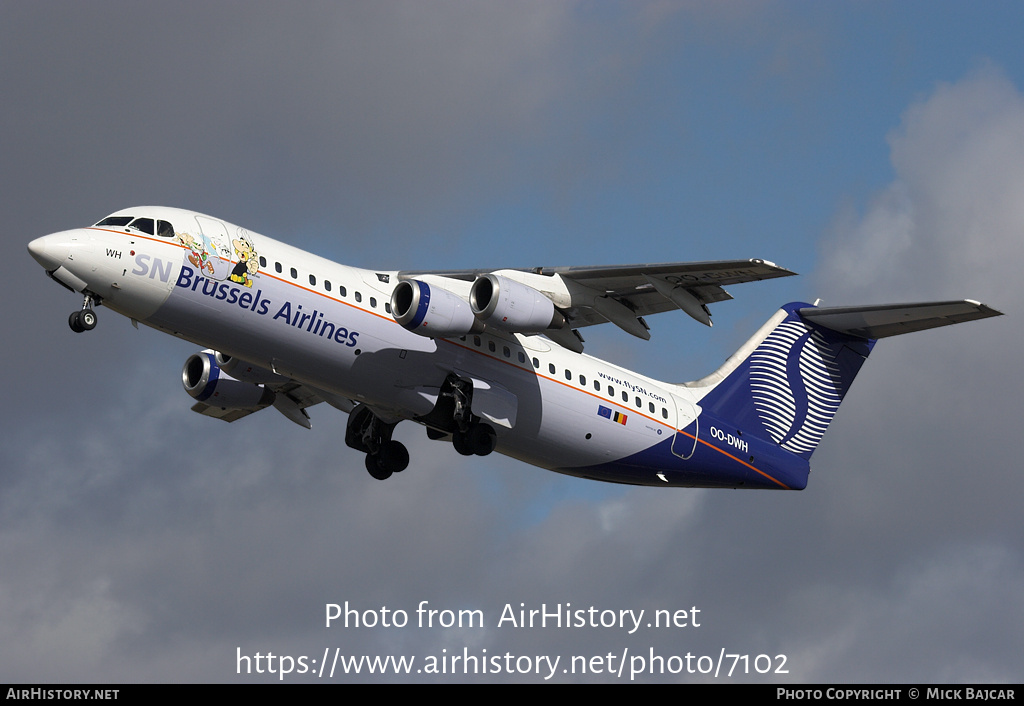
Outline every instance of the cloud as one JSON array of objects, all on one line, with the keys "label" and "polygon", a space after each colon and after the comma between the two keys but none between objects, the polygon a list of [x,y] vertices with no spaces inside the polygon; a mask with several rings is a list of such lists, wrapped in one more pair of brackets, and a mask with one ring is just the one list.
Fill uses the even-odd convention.
[{"label": "cloud", "polygon": [[[921,482],[923,497],[935,499],[937,483],[959,485],[994,518],[1009,512],[1000,484],[1013,482],[1015,463],[1008,443],[1017,424],[1013,401],[1023,390],[1014,375],[1016,333],[1012,318],[1024,299],[1015,264],[1024,253],[1024,209],[1018,196],[1024,188],[1024,97],[997,68],[986,66],[955,84],[941,84],[905,112],[901,126],[889,135],[895,179],[859,216],[844,215],[825,241],[819,281],[829,304],[969,298],[983,301],[1009,314],[1003,318],[880,342],[853,391],[885,405],[888,414],[868,423],[867,438],[884,439],[889,414],[904,418],[900,442],[882,446],[889,462],[882,468],[927,466],[928,482]],[[867,470],[870,481],[909,488],[924,479],[899,472],[889,479]],[[852,453],[862,442],[841,435],[835,440]],[[955,500],[951,498],[941,506],[953,513]]]},{"label": "cloud", "polygon": [[[848,546],[854,565],[890,568],[891,574],[858,600],[881,610],[881,619],[865,626],[851,623],[836,634],[847,635],[839,652],[885,679],[913,678],[904,665],[938,681],[961,680],[971,673],[979,680],[1013,680],[1013,667],[999,656],[999,646],[1019,641],[1001,629],[1003,611],[1020,614],[1022,603],[999,588],[1020,570],[1021,542],[1014,508],[1021,483],[1012,440],[1020,434],[1017,401],[1024,391],[1016,374],[1017,331],[1013,319],[1024,298],[1015,263],[1024,255],[1024,211],[1019,196],[1024,188],[1024,97],[1001,70],[986,64],[958,82],[939,84],[907,109],[899,127],[888,136],[895,179],[859,213],[843,212],[822,244],[822,262],[816,278],[828,304],[968,298],[981,300],[1007,313],[1006,317],[879,342],[815,460],[816,465],[839,465],[843,476],[829,480],[833,494],[828,530],[835,539],[855,532],[860,549]],[[943,667],[901,658],[892,672],[884,666],[888,649],[871,655],[868,644],[905,645],[921,640],[945,640]],[[985,656],[965,648],[974,643]]]},{"label": "cloud", "polygon": [[826,244],[818,280],[830,297],[878,297],[879,293],[909,297],[967,296],[998,301],[1004,308],[1020,302],[1021,290],[1014,279],[1012,263],[1024,253],[1024,206],[1019,195],[1024,192],[1024,97],[999,69],[988,64],[958,83],[942,83],[906,111],[899,127],[888,136],[895,178],[891,185],[877,196],[862,215],[848,213],[835,226]]}]

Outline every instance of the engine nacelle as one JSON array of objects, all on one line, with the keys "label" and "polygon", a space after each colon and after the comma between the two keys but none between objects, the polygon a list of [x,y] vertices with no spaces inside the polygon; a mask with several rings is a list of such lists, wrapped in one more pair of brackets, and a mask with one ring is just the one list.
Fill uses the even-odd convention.
[{"label": "engine nacelle", "polygon": [[254,383],[237,380],[223,372],[217,364],[213,351],[203,351],[189,357],[183,367],[182,376],[183,385],[187,393],[198,401],[216,407],[231,409],[263,408],[272,405],[276,394],[270,389]]},{"label": "engine nacelle", "polygon": [[459,296],[440,287],[432,286],[420,280],[404,280],[396,286],[391,299],[391,310],[395,321],[408,330],[426,337],[439,338],[458,336],[482,331],[485,327],[474,315],[468,303]]},{"label": "engine nacelle", "polygon": [[272,371],[235,357],[229,356],[217,351],[214,356],[214,363],[224,373],[239,381],[258,384],[273,383],[286,383],[290,379]]},{"label": "engine nacelle", "polygon": [[556,310],[551,300],[541,292],[529,286],[499,275],[488,274],[478,278],[473,284],[470,293],[470,304],[472,312],[487,324],[507,331],[521,333],[536,333],[551,329],[559,329],[565,327],[566,321],[562,314]]}]

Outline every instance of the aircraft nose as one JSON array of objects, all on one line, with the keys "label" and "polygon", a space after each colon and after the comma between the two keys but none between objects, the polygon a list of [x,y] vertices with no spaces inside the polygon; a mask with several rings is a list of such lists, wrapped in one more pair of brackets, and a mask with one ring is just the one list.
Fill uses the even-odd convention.
[{"label": "aircraft nose", "polygon": [[70,240],[62,234],[54,234],[34,239],[28,245],[28,249],[33,258],[48,271],[53,271],[63,264],[70,252]]}]

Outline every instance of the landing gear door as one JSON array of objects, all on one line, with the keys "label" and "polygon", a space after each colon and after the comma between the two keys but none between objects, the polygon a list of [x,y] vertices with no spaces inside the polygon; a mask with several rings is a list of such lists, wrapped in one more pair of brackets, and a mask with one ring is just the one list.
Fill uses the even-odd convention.
[{"label": "landing gear door", "polygon": [[691,458],[695,452],[699,430],[699,420],[700,408],[688,400],[673,395],[671,408],[676,411],[673,425],[675,429],[671,449],[673,454],[685,460]]},{"label": "landing gear door", "polygon": [[517,396],[499,384],[467,374],[463,372],[458,372],[459,376],[471,380],[473,388],[471,409],[474,414],[489,421],[493,424],[511,429],[515,426],[517,416],[518,402]]}]

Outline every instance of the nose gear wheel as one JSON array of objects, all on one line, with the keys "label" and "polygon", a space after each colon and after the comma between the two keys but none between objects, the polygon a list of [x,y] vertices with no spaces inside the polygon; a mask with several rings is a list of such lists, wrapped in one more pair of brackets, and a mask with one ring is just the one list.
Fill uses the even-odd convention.
[{"label": "nose gear wheel", "polygon": [[94,329],[97,323],[97,317],[93,309],[94,302],[98,304],[98,299],[94,299],[92,295],[86,294],[84,298],[82,309],[74,312],[69,317],[69,326],[74,332],[79,333]]}]

